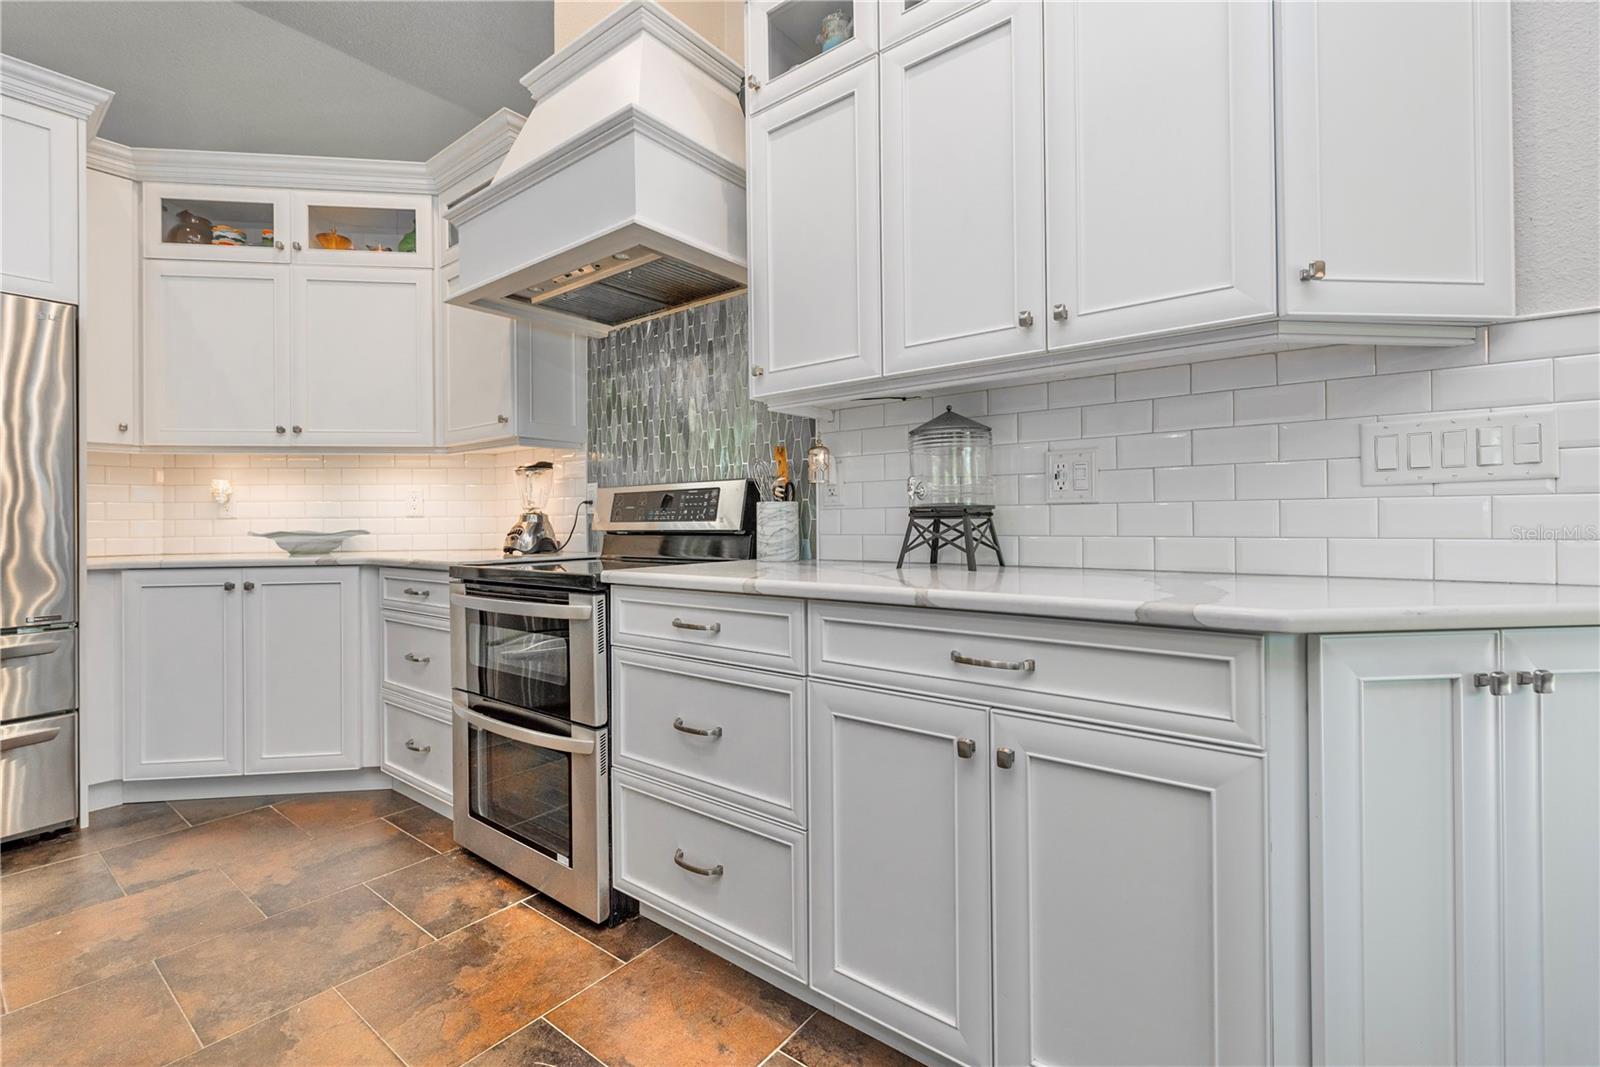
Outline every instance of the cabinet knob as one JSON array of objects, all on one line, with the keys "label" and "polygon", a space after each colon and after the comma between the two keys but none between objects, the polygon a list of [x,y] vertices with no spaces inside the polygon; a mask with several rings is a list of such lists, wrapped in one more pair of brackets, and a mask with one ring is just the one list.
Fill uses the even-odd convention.
[{"label": "cabinet knob", "polygon": [[1326,276],[1326,263],[1322,260],[1314,260],[1309,263],[1307,267],[1301,270],[1299,277],[1302,282],[1324,280]]},{"label": "cabinet knob", "polygon": [[1033,312],[1025,310],[1018,313],[1018,326],[1025,328],[1032,327],[1035,321]]},{"label": "cabinet knob", "polygon": [[1493,671],[1473,674],[1473,685],[1478,688],[1488,688],[1493,696],[1503,696],[1507,691],[1510,675],[1504,671]]},{"label": "cabinet knob", "polygon": [[303,431],[301,425],[295,425],[291,428],[294,434],[301,434]]},{"label": "cabinet knob", "polygon": [[976,740],[968,738],[957,738],[955,745],[957,754],[960,759],[969,759],[974,756],[976,749]]},{"label": "cabinet knob", "polygon": [[503,414],[497,415],[497,422],[503,425],[509,423],[509,417]]},{"label": "cabinet knob", "polygon": [[1052,317],[1057,321],[1066,321],[1069,316],[1068,310],[1066,305],[1062,303],[1057,303],[1052,306]]},{"label": "cabinet knob", "polygon": [[246,592],[253,591],[256,587],[256,583],[252,581],[246,581],[243,583],[243,587]]},{"label": "cabinet knob", "polygon": [[756,91],[762,89],[762,82],[752,74],[747,76],[746,82],[749,89]]},{"label": "cabinet knob", "polygon": [[1537,694],[1548,694],[1554,692],[1554,675],[1552,671],[1544,669],[1537,669],[1533,671],[1519,671],[1516,675],[1516,685],[1531,685]]},{"label": "cabinet knob", "polygon": [[1009,769],[1014,766],[1015,756],[1014,750],[1007,747],[1000,747],[995,750],[995,759],[997,767],[1004,769]]},{"label": "cabinet knob", "polygon": [[286,428],[282,425],[276,425],[275,428],[275,433],[281,435],[286,433]]},{"label": "cabinet knob", "polygon": [[236,587],[234,581],[228,581],[223,584],[224,591],[229,592],[233,591]]},{"label": "cabinet knob", "polygon": [[763,377],[765,372],[763,367],[759,366],[752,366],[751,373],[753,377]]},{"label": "cabinet knob", "polygon": [[298,252],[303,250],[301,242],[297,241],[293,241],[292,246],[293,250]]},{"label": "cabinet knob", "polygon": [[[275,249],[281,251],[286,247],[282,241],[275,241]],[[298,248],[298,244],[296,247]]]},{"label": "cabinet knob", "polygon": [[119,422],[117,426],[118,432],[127,432],[129,428],[129,423],[125,422]]}]

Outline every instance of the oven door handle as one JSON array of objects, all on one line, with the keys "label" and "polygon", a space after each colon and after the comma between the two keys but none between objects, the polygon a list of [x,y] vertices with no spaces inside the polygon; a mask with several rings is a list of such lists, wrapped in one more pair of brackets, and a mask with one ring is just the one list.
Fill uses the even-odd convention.
[{"label": "oven door handle", "polygon": [[450,599],[452,606],[464,609],[525,617],[567,620],[590,620],[594,614],[590,604],[557,604],[494,599],[451,592]]},{"label": "oven door handle", "polygon": [[540,748],[566,752],[578,755],[592,755],[595,749],[595,742],[591,740],[555,735],[508,724],[489,717],[467,707],[458,700],[455,705],[457,713],[468,723],[491,733]]}]

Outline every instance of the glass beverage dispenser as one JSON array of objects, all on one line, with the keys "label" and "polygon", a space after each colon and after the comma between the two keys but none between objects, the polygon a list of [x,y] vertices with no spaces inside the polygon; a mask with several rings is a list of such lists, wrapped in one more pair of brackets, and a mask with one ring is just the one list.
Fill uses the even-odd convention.
[{"label": "glass beverage dispenser", "polygon": [[906,555],[916,547],[930,547],[930,563],[937,564],[940,547],[954,547],[965,556],[968,570],[975,570],[978,548],[992,549],[999,564],[1004,566],[993,524],[994,497],[992,430],[988,426],[957,413],[948,405],[944,413],[909,431],[908,525],[897,566],[903,566]]}]

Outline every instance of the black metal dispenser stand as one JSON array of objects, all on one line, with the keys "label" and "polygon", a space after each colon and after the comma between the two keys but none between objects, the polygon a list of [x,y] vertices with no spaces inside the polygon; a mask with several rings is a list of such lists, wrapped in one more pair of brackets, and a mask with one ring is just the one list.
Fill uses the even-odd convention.
[{"label": "black metal dispenser stand", "polygon": [[942,547],[952,547],[965,554],[967,570],[977,570],[977,549],[986,547],[992,549],[1000,566],[1006,565],[993,526],[993,505],[919,505],[910,507],[908,525],[897,563],[897,569],[901,568],[908,553],[922,546],[930,547],[930,564],[937,565],[939,552]]}]

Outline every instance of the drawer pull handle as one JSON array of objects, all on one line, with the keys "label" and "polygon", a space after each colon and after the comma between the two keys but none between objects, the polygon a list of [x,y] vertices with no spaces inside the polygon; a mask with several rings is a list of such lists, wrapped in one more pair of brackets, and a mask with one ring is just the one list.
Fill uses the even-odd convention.
[{"label": "drawer pull handle", "polygon": [[675,851],[674,861],[677,866],[691,873],[704,877],[712,878],[721,877],[724,872],[724,867],[720,864],[709,867],[696,866],[687,862],[684,857],[684,851],[680,848]]},{"label": "drawer pull handle", "polygon": [[681,717],[674,719],[672,725],[675,730],[687,734],[717,739],[722,736],[723,730],[720,726],[712,727],[708,729],[688,726]]},{"label": "drawer pull handle", "polygon": [[415,597],[426,598],[430,596],[430,590],[421,590],[409,587],[406,587],[401,591],[406,595]]},{"label": "drawer pull handle", "polygon": [[671,622],[672,627],[680,629],[704,632],[715,634],[720,633],[721,628],[720,623],[698,623],[688,622],[675,616]]},{"label": "drawer pull handle", "polygon": [[52,654],[61,647],[60,643],[55,641],[37,641],[4,647],[0,647],[0,666],[6,666],[8,661],[12,661]]},{"label": "drawer pull handle", "polygon": [[956,740],[956,751],[959,758],[964,759],[969,759],[974,756],[976,749],[976,740],[968,738],[960,738]]},{"label": "drawer pull handle", "polygon": [[408,662],[420,664],[427,664],[431,662],[431,657],[427,656],[419,656],[414,653],[408,652],[403,655],[403,659]]},{"label": "drawer pull handle", "polygon": [[970,666],[1001,670],[1024,672],[1033,672],[1036,668],[1036,661],[1031,658],[1015,661],[997,660],[966,656],[953,649],[949,656],[954,663]]},{"label": "drawer pull handle", "polygon": [[409,751],[426,755],[431,752],[431,745],[418,746],[413,738],[408,738],[404,743],[405,748]]},{"label": "drawer pull handle", "polygon": [[10,751],[14,749],[47,742],[56,738],[60,732],[60,727],[47,727],[47,728],[10,735],[0,740],[0,751]]}]

